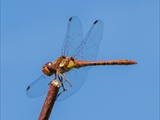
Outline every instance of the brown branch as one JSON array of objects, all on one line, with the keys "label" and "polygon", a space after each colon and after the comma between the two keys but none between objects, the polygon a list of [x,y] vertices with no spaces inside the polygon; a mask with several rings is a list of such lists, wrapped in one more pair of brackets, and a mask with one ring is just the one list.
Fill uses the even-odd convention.
[{"label": "brown branch", "polygon": [[57,80],[53,79],[55,80],[52,80],[52,81],[49,88],[48,93],[47,95],[44,103],[40,114],[38,120],[48,120],[53,107],[54,103],[56,100],[57,95],[60,87],[60,85]]}]

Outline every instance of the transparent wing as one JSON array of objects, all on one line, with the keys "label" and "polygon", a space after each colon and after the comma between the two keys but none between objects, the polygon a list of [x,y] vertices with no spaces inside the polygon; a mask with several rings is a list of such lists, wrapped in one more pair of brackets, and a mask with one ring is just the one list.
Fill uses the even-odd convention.
[{"label": "transparent wing", "polygon": [[[82,26],[80,21],[79,18],[75,17],[71,17],[69,20],[68,24],[67,33],[64,42],[62,46],[62,51],[61,49],[62,55],[69,57],[73,57],[77,59],[83,60],[87,60],[87,61],[91,60],[95,60],[98,52],[98,48],[102,37],[103,27],[103,22],[100,20],[95,21],[94,23],[91,27],[87,35],[83,41],[83,35]],[[72,83],[73,87],[66,92],[62,93],[57,99],[57,101],[60,101],[64,100],[78,91],[83,84],[87,76],[87,69],[85,68],[81,68],[79,69],[73,69],[65,74],[67,75],[66,76],[71,83]],[[30,97],[37,97],[42,95],[46,93],[48,89],[50,81],[54,78],[52,77],[42,75],[34,82],[27,87],[27,95]],[[65,84],[65,88],[67,88],[70,86],[69,85],[66,81]],[[62,88],[61,88],[59,92],[63,91],[62,90]]]},{"label": "transparent wing", "polygon": [[[81,69],[73,69],[65,74],[65,75],[72,84],[72,87],[68,90],[60,95],[57,99],[57,101],[61,101],[66,99],[75,93],[80,89],[87,77],[87,69],[83,68],[79,68]],[[66,82],[64,83],[65,87],[65,88],[69,88],[69,86],[68,82]],[[63,91],[62,86],[59,91],[59,93]]]},{"label": "transparent wing", "polygon": [[88,32],[81,45],[77,50],[74,55],[74,58],[82,60],[91,61],[97,60],[96,59],[99,47],[100,42],[101,42],[103,30],[103,22],[100,20],[96,20],[91,27]]},{"label": "transparent wing", "polygon": [[[93,60],[91,61],[95,60],[98,52],[100,42],[101,42],[103,30],[103,22],[100,20],[96,20],[91,27],[88,32],[84,40],[82,41],[81,42],[77,39],[75,39],[75,43],[70,46],[71,47],[70,49],[66,49],[67,52],[68,50],[71,54],[70,55],[76,59],[84,60],[88,61]],[[87,75],[87,69],[86,68],[91,68],[92,67],[88,67],[84,68],[76,69],[73,69],[65,74],[68,79],[72,84],[72,88],[71,88],[65,92],[60,95],[57,99],[57,101],[61,101],[66,99],[78,91],[81,87],[86,79]],[[66,81],[65,84],[65,88],[69,88],[69,85]],[[72,50],[74,51],[70,51],[73,46],[74,48],[74,44],[77,46],[73,49]],[[59,92],[63,91],[62,87]]]},{"label": "transparent wing", "polygon": [[40,76],[40,77],[28,86],[26,92],[28,96],[32,98],[40,96],[46,93],[47,93],[49,86],[50,83],[53,78],[53,76],[51,77],[43,75]]},{"label": "transparent wing", "polygon": [[72,57],[79,45],[82,43],[83,39],[83,32],[81,23],[78,17],[73,16],[73,17],[70,18],[68,22],[68,25],[65,39],[64,40],[61,51],[61,53],[63,56]]}]

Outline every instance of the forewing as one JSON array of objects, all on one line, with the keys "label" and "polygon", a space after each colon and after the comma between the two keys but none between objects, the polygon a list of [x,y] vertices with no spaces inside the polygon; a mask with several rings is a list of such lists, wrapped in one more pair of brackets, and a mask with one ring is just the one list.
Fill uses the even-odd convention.
[{"label": "forewing", "polygon": [[[75,93],[80,89],[87,77],[87,70],[85,68],[81,68],[79,69],[73,69],[65,74],[65,75],[70,82],[72,83],[72,87],[68,90],[61,94],[60,95],[57,99],[57,101],[61,101],[66,99]],[[68,82],[66,82],[64,83],[65,87],[65,88],[69,88],[69,86]],[[60,94],[63,90],[62,88],[62,86],[59,91]]]},{"label": "forewing", "polygon": [[83,39],[83,32],[81,23],[78,17],[73,16],[73,17],[70,18],[68,22],[68,24],[66,36],[63,43],[61,51],[61,53],[63,56],[72,57],[79,45],[82,43]]},{"label": "forewing", "polygon": [[103,30],[103,22],[100,20],[96,20],[91,27],[88,32],[82,43],[82,44],[79,48],[75,53],[74,58],[88,61],[92,61],[96,60],[97,55],[99,47],[100,42],[101,42]]},{"label": "forewing", "polygon": [[53,77],[54,76],[51,77],[43,75],[40,76],[40,77],[28,86],[26,92],[28,96],[32,98],[40,96],[46,93],[47,93],[49,86],[50,83]]}]

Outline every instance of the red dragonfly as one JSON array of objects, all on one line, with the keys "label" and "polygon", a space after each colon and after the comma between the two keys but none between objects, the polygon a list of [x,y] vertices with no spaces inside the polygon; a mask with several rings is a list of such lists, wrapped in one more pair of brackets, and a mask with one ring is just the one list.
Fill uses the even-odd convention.
[{"label": "red dragonfly", "polygon": [[52,75],[54,74],[56,79],[60,81],[61,87],[59,93],[57,97],[57,101],[61,101],[66,99],[78,91],[83,84],[86,79],[87,75],[87,71],[93,66],[100,65],[131,65],[136,64],[138,63],[132,60],[114,60],[100,61],[96,61],[95,62],[98,51],[100,42],[101,42],[103,30],[103,22],[100,20],[96,20],[92,25],[88,32],[88,33],[84,39],[83,37],[82,26],[80,21],[78,17],[73,16],[69,19],[68,24],[67,31],[61,51],[62,56],[58,58],[55,62],[49,62],[45,64],[44,65],[42,69],[42,70],[44,74],[42,75],[36,80],[27,87],[27,95],[30,97],[37,97],[42,95],[46,93],[49,87],[50,83],[53,79]]}]

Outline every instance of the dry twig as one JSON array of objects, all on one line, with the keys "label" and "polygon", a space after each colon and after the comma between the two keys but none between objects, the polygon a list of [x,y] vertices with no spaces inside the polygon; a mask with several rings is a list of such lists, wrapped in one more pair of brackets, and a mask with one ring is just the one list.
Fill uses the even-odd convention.
[{"label": "dry twig", "polygon": [[38,120],[48,120],[53,107],[54,103],[56,100],[57,95],[60,87],[60,85],[57,80],[54,79],[51,83],[49,88],[48,93],[46,97],[46,99],[44,103],[40,114]]}]

